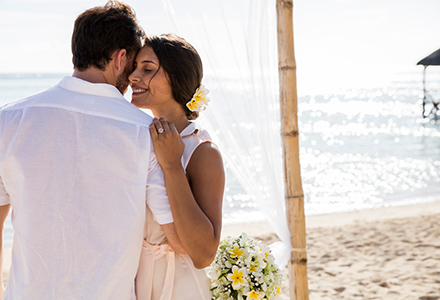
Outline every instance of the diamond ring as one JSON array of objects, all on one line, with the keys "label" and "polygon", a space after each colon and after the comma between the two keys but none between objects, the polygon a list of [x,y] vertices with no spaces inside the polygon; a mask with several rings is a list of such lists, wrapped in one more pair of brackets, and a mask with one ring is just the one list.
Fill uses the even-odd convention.
[{"label": "diamond ring", "polygon": [[159,134],[164,132],[164,129],[163,128],[159,128],[158,131]]}]

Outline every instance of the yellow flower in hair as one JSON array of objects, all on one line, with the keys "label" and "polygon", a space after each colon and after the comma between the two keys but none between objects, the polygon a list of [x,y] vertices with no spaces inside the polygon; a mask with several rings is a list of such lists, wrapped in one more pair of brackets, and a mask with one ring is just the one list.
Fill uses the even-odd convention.
[{"label": "yellow flower in hair", "polygon": [[210,99],[206,95],[210,92],[202,85],[200,85],[200,86],[196,91],[192,98],[186,105],[190,111],[201,111],[205,109]]}]

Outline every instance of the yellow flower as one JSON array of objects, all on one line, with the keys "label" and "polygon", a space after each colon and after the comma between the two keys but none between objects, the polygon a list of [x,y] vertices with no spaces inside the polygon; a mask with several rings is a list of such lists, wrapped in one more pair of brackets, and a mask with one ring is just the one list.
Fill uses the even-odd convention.
[{"label": "yellow flower", "polygon": [[255,300],[259,300],[260,298],[261,293],[262,292],[258,293],[254,291],[252,291],[247,294],[247,299],[250,300],[254,299]]},{"label": "yellow flower", "polygon": [[249,268],[250,272],[256,272],[256,267],[254,265],[250,265]]},{"label": "yellow flower", "polygon": [[277,295],[281,293],[281,290],[283,286],[281,285],[277,288],[276,293]]},{"label": "yellow flower", "polygon": [[244,250],[241,249],[236,245],[235,244],[234,249],[228,249],[228,251],[231,255],[232,259],[233,258],[241,257],[243,254]]},{"label": "yellow flower", "polygon": [[232,281],[232,285],[233,289],[237,290],[238,289],[243,285],[245,284],[245,280],[243,278],[244,272],[244,268],[239,269],[237,266],[233,266],[232,269],[232,274],[230,274],[227,276],[227,280]]},{"label": "yellow flower", "polygon": [[200,111],[206,108],[207,105],[209,101],[209,99],[206,95],[210,92],[202,85],[200,85],[200,86],[196,91],[192,98],[186,105],[190,111]]},{"label": "yellow flower", "polygon": [[193,99],[186,104],[186,105],[190,111],[197,111],[201,110],[199,108],[200,103],[195,99],[193,97]]}]

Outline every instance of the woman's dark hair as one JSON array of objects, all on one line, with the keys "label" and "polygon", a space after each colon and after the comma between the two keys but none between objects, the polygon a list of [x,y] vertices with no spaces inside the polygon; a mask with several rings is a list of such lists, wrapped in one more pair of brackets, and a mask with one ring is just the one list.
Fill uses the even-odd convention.
[{"label": "woman's dark hair", "polygon": [[159,61],[160,65],[168,76],[172,90],[173,97],[183,108],[189,121],[197,118],[200,113],[189,110],[186,105],[192,98],[198,87],[200,86],[203,75],[203,68],[201,59],[195,48],[184,39],[172,34],[166,34],[145,39],[145,46],[151,46]]},{"label": "woman's dark hair", "polygon": [[128,57],[135,55],[142,45],[141,40],[145,35],[142,29],[138,24],[134,11],[128,5],[115,0],[116,1],[109,1],[103,6],[95,7],[87,10],[77,17],[75,23],[72,38],[72,44],[73,64],[75,69],[82,71],[93,66],[104,71],[106,66],[111,59],[111,55],[116,51],[120,49],[126,49]]}]

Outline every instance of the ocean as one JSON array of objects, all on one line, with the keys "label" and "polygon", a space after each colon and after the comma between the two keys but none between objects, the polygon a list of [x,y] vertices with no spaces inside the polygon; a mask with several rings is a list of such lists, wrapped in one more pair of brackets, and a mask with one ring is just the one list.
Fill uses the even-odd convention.
[{"label": "ocean", "polygon": [[[402,73],[386,83],[372,87],[347,89],[329,93],[299,94],[298,106],[299,112],[301,170],[305,200],[305,215],[311,215],[351,211],[385,206],[402,205],[440,200],[440,117],[431,116],[422,118],[423,85],[421,71]],[[66,74],[0,74],[0,105],[22,98],[50,87],[57,83]],[[224,202],[224,223],[238,222],[246,214],[246,220],[259,220],[263,218],[257,206],[244,191],[226,165],[227,178]],[[440,76],[433,74],[427,85],[433,99],[440,99]],[[12,244],[12,229],[9,217],[5,229],[4,243],[6,247]]]}]

